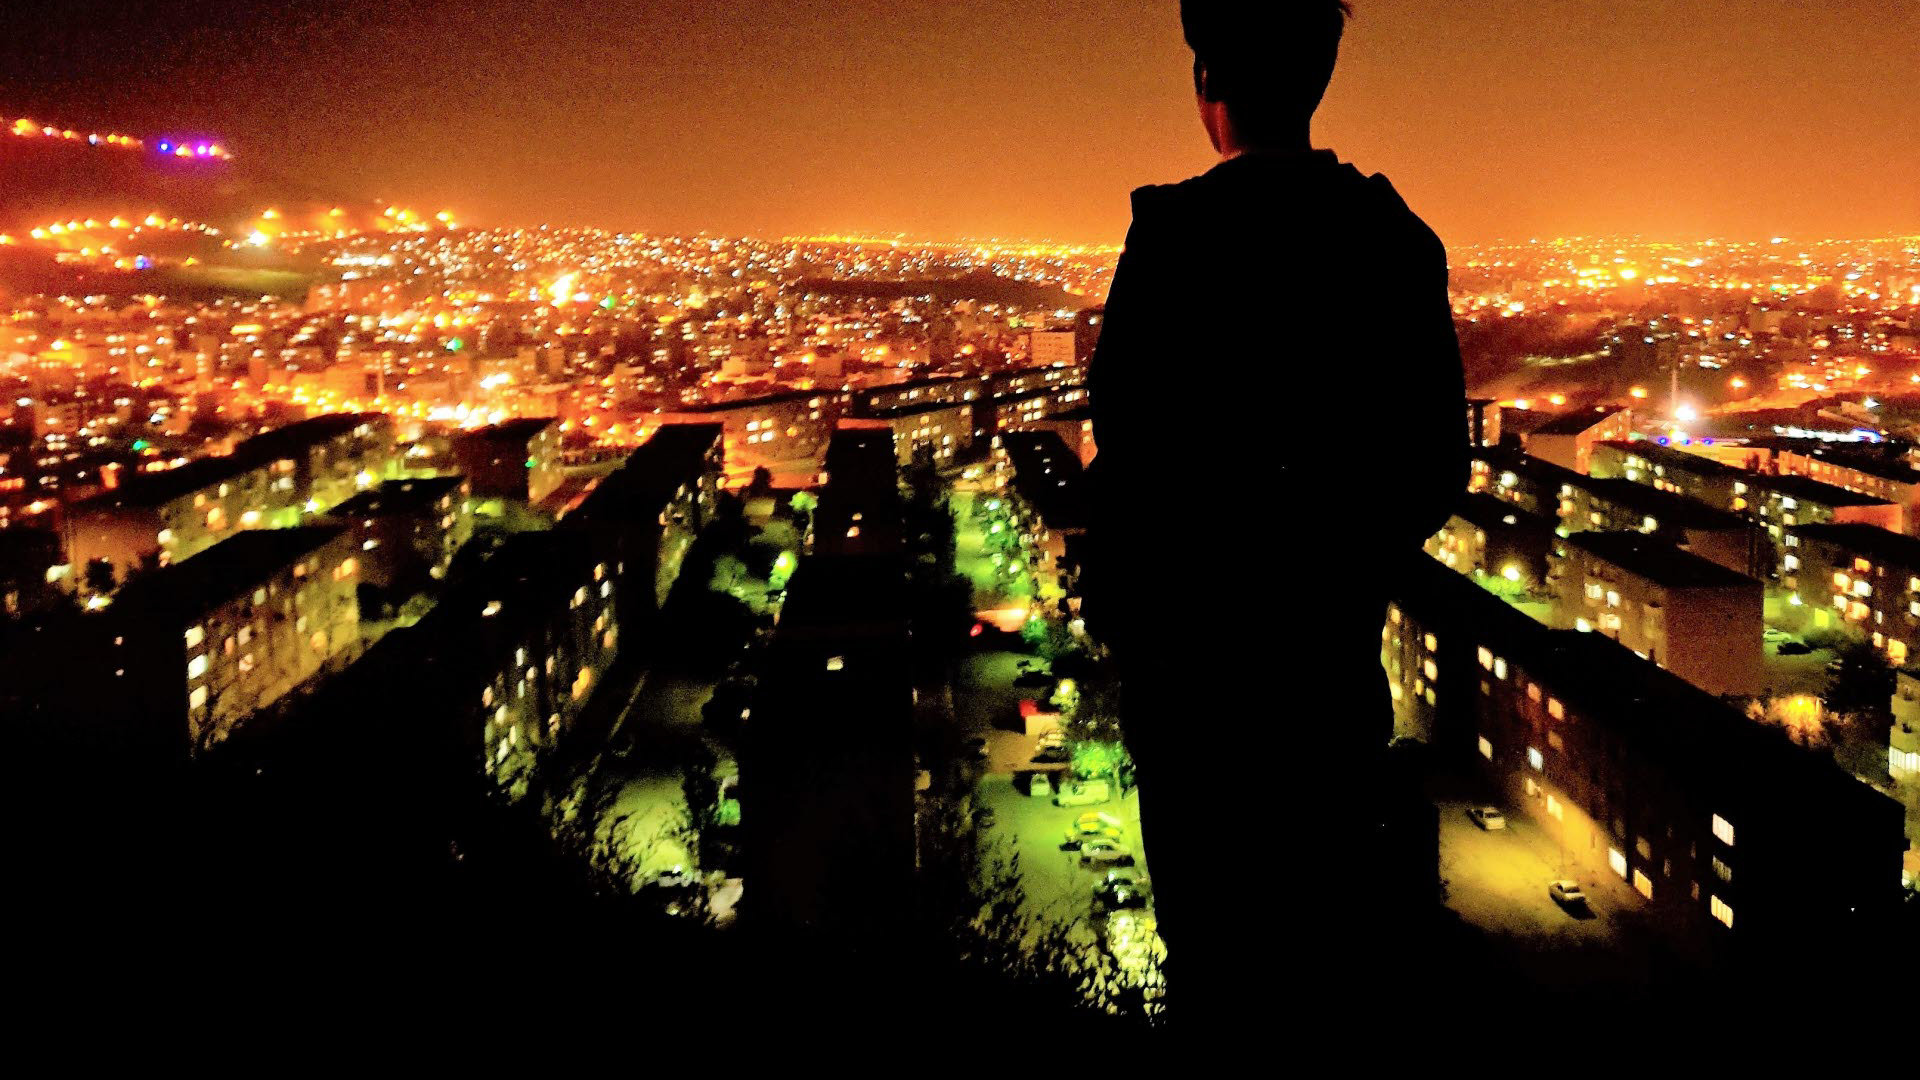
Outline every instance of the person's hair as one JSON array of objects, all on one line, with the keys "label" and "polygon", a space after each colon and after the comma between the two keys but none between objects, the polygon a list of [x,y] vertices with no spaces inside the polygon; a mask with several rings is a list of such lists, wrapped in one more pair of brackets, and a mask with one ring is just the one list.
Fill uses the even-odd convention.
[{"label": "person's hair", "polygon": [[1186,41],[1193,51],[1195,90],[1209,101],[1224,103],[1237,132],[1249,143],[1275,142],[1286,138],[1317,109],[1330,83],[1351,5],[1343,0],[1180,0],[1180,10]]}]

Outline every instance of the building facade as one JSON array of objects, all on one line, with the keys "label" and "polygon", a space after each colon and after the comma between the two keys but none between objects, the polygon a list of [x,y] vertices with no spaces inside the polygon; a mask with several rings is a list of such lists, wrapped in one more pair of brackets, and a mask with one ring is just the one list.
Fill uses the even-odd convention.
[{"label": "building facade", "polygon": [[302,527],[245,532],[209,549],[207,556],[145,574],[121,590],[104,616],[118,695],[129,712],[145,714],[190,754],[225,740],[247,718],[322,673],[348,662],[359,651],[358,560],[350,535],[336,528]]},{"label": "building facade", "polygon": [[1632,533],[1577,532],[1555,542],[1547,586],[1553,597],[1553,626],[1602,634],[1644,658],[1715,695],[1759,693],[1763,688],[1764,587],[1758,581],[1645,536]]},{"label": "building facade", "polygon": [[176,469],[139,476],[74,508],[66,526],[66,546],[75,581],[85,584],[85,567],[99,559],[111,566],[120,579],[146,566],[166,566],[199,554],[239,531],[290,526],[398,473],[393,420],[379,413],[320,416],[240,442],[231,455],[201,459]]}]

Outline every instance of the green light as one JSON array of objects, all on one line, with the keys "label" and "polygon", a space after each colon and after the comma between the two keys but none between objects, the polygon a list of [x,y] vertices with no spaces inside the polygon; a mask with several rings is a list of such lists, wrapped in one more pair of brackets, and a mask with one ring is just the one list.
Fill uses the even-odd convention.
[{"label": "green light", "polygon": [[610,310],[615,306],[615,299],[612,295],[608,295],[599,303],[603,309]]},{"label": "green light", "polygon": [[528,469],[534,468],[536,463],[534,458],[531,457],[526,460],[525,465]]},{"label": "green light", "polygon": [[147,440],[141,439],[136,439],[132,445],[132,449],[136,452],[142,452],[149,448],[151,444]]},{"label": "green light", "polygon": [[451,352],[460,352],[464,347],[464,339],[456,337],[448,340],[446,344],[447,350]]}]

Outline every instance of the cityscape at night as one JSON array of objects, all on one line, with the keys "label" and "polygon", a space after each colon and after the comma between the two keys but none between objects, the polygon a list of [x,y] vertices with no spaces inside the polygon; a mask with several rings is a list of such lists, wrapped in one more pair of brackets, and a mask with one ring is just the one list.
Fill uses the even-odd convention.
[{"label": "cityscape at night", "polygon": [[[1552,13],[1486,0],[1445,16],[1404,0],[1240,9],[1192,0],[967,5],[583,3],[544,26],[431,0],[377,18],[358,0],[288,11],[222,1],[125,5],[153,38],[143,61],[110,25],[116,4],[24,5],[0,18],[0,732],[18,764],[3,813],[42,949],[223,979],[228,997],[354,956],[543,1013],[620,986],[648,1023],[730,1035],[766,1024],[976,1036],[1018,1025],[1090,1048],[1163,1032],[1254,1038],[1305,993],[1333,1018],[1404,1001],[1408,1025],[1640,1002],[1677,1018],[1753,998],[1892,1003],[1910,1067],[1920,932],[1920,167],[1911,138],[1920,9],[1893,0],[1811,6],[1736,0]],[[1335,62],[1332,87],[1282,124],[1266,72]],[[1635,88],[1685,46],[1703,83],[1691,110]],[[1495,70],[1504,50],[1538,50],[1562,72]],[[1852,45],[1823,69],[1796,52],[1811,34]],[[1617,64],[1607,116],[1573,90]],[[1091,117],[1059,109],[1085,80]],[[1762,86],[1779,131],[1754,126]]]}]

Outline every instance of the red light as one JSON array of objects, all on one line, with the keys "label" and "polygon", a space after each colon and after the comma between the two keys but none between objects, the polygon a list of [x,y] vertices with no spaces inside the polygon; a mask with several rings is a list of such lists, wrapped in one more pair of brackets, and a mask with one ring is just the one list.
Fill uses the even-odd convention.
[{"label": "red light", "polygon": [[972,625],[970,632],[970,637],[980,637],[984,632],[984,625],[978,622]]}]

